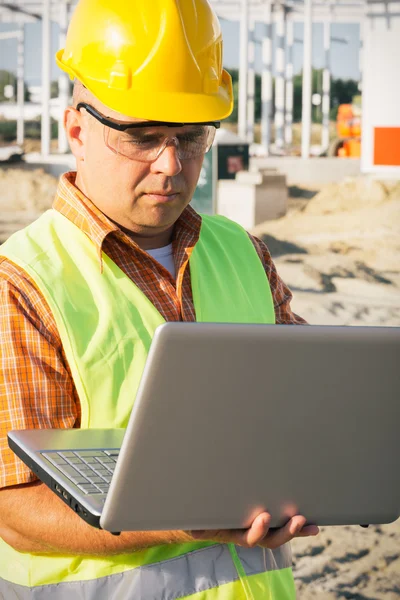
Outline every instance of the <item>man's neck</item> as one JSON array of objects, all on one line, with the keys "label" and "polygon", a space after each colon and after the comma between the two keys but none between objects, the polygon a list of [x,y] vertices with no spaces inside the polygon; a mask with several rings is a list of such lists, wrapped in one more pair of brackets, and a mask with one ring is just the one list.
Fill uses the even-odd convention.
[{"label": "man's neck", "polygon": [[118,226],[120,230],[124,233],[144,251],[165,247],[172,242],[173,234],[173,227],[155,236],[148,236],[136,233],[119,224],[108,217],[114,224]]}]

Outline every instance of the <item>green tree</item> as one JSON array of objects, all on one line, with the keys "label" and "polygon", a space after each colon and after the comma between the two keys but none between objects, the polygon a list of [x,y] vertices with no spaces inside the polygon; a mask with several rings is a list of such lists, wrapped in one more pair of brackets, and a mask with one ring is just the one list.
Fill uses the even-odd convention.
[{"label": "green tree", "polygon": [[[14,100],[17,96],[17,79],[15,74],[9,71],[5,70],[0,70],[0,102],[8,101],[4,94],[4,90],[6,85],[12,85],[14,89]],[[27,103],[30,99],[30,94],[27,86],[25,82],[24,87],[24,98]]]},{"label": "green tree", "polygon": [[333,79],[331,83],[331,111],[330,115],[332,120],[336,120],[338,108],[339,104],[347,104],[352,103],[353,97],[359,95],[358,83],[354,80]]},{"label": "green tree", "polygon": [[[332,120],[336,119],[339,104],[351,103],[353,97],[359,94],[358,87],[358,83],[354,80],[347,80],[331,78],[331,92],[330,96],[331,108],[330,116]],[[301,121],[302,109],[302,73],[294,75],[293,84],[293,118],[295,122]],[[234,102],[234,109],[232,114],[226,121],[237,123],[238,119],[238,98],[239,74],[237,69],[228,69],[232,77],[233,82]],[[256,74],[255,85],[255,121],[259,123],[261,119],[262,101],[262,80],[261,75]],[[322,85],[323,69],[313,69],[312,76],[312,93],[322,95]],[[312,116],[314,122],[322,122],[322,105],[313,107]],[[273,79],[273,96],[274,98],[275,79]],[[273,118],[275,110],[273,106],[272,113]]]},{"label": "green tree", "polygon": [[[358,82],[352,79],[347,80],[331,78],[330,102],[331,106],[330,119],[335,120],[336,118],[339,104],[351,103],[353,96],[358,95]],[[302,73],[294,76],[294,121],[300,121],[302,110]],[[318,93],[322,95],[322,79],[323,69],[314,69],[312,76],[312,93]],[[312,113],[314,122],[321,122],[322,116],[322,106],[314,107]]]},{"label": "green tree", "polygon": [[[230,73],[232,77],[234,98],[234,108],[232,114],[228,117],[227,121],[229,122],[238,123],[238,108],[239,74],[237,69],[229,69],[229,73]],[[256,74],[255,79],[255,122],[261,122],[262,102],[262,78],[260,74]],[[275,82],[273,80],[273,87]]]},{"label": "green tree", "polygon": [[[51,83],[51,98],[58,98],[59,96],[59,84],[58,80],[53,80]],[[69,82],[69,95],[72,96],[73,90],[73,83],[70,79]]]},{"label": "green tree", "polygon": [[50,97],[53,98],[57,98],[59,95],[59,85],[57,80],[55,80],[51,82],[50,93]]}]

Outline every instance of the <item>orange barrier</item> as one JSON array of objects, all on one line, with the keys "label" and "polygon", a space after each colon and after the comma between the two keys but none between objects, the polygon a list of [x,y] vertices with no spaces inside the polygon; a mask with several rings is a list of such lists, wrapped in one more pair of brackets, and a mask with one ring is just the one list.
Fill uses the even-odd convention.
[{"label": "orange barrier", "polygon": [[400,127],[376,127],[374,130],[374,165],[389,166],[400,166]]}]

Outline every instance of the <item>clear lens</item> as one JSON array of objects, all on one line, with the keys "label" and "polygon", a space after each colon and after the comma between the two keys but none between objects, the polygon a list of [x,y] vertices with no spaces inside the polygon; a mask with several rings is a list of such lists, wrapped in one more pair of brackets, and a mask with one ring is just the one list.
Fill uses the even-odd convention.
[{"label": "clear lens", "polygon": [[134,128],[121,132],[105,126],[104,131],[105,143],[113,152],[120,154],[130,159],[145,162],[152,162],[156,160],[166,146],[174,144],[177,149],[179,160],[185,160],[192,159],[202,155],[209,151],[215,138],[216,127],[205,125],[184,126],[180,131],[177,127],[173,130],[175,134],[174,136],[166,134],[165,128],[150,127]]}]

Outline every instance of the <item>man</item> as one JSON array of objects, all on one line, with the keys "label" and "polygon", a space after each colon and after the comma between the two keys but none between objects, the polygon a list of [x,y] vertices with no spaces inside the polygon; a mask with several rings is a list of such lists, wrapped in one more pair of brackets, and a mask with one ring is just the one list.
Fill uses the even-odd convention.
[{"label": "man", "polygon": [[[58,64],[75,79],[73,106],[66,109],[64,123],[78,171],[61,177],[53,208],[27,229],[17,233],[0,250],[0,320],[2,331],[0,347],[0,597],[5,598],[75,598],[105,600],[180,598],[232,600],[269,598],[283,600],[295,597],[289,541],[296,536],[316,535],[319,531],[297,515],[284,528],[269,532],[270,515],[260,513],[247,531],[196,531],[124,532],[119,537],[91,528],[44,486],[7,448],[6,431],[19,428],[125,427],[155,327],[162,321],[224,320],[233,313],[237,321],[252,322],[303,323],[290,309],[290,293],[278,276],[265,245],[228,220],[218,217],[201,218],[189,205],[197,183],[204,155],[211,145],[218,122],[232,111],[232,89],[230,77],[222,68],[221,32],[216,18],[206,0],[159,0],[156,7],[150,2],[81,0],[71,21],[65,50],[58,53]],[[214,272],[228,290],[227,299],[216,304],[202,281]]]}]

